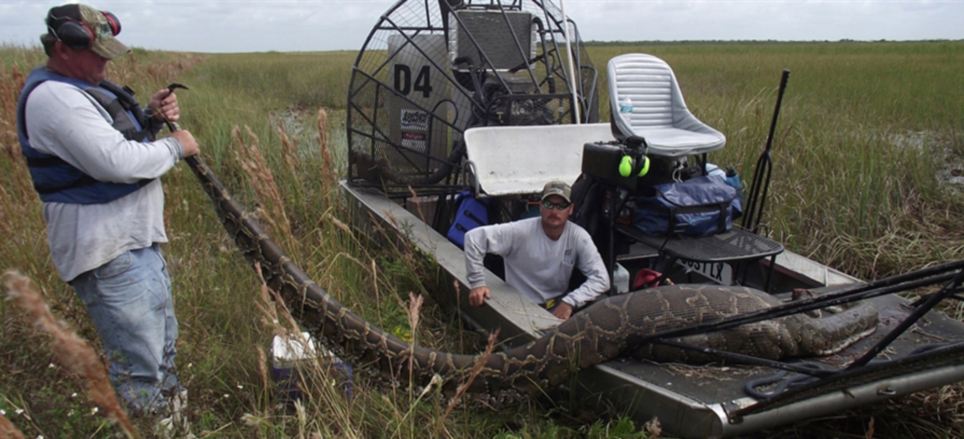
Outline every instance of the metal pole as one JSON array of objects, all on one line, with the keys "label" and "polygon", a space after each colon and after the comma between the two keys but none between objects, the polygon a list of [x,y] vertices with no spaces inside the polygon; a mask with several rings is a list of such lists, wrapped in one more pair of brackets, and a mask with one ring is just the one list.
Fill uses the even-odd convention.
[{"label": "metal pole", "polygon": [[574,63],[574,54],[572,51],[571,40],[569,30],[569,21],[565,9],[565,0],[559,0],[562,17],[563,32],[566,42],[568,61],[568,65],[570,73],[570,88],[572,96],[572,107],[577,125],[581,123],[580,108],[576,86],[576,75]]},{"label": "metal pole", "polygon": [[772,168],[771,151],[775,130],[790,72],[789,70],[784,69],[781,76],[777,99],[766,143],[765,150],[761,154],[756,165],[750,193],[747,201],[743,223],[744,229],[757,234],[761,221],[770,181]]}]

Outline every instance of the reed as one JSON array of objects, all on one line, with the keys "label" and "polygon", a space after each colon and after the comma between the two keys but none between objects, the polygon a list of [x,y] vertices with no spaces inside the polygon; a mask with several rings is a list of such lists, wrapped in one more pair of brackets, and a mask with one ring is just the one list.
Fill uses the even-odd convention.
[{"label": "reed", "polygon": [[18,429],[4,416],[0,414],[0,436],[12,439],[23,439],[24,437],[22,432]]},{"label": "reed", "polygon": [[106,368],[99,355],[94,352],[90,345],[73,331],[61,324],[50,311],[42,296],[28,278],[14,271],[7,271],[2,276],[7,298],[13,301],[23,312],[26,320],[30,321],[38,334],[43,334],[51,340],[50,350],[57,362],[73,377],[80,380],[86,387],[88,398],[103,411],[104,416],[119,424],[123,432],[130,438],[140,437],[122,407],[108,379]]},{"label": "reed", "polygon": [[328,113],[324,108],[320,108],[317,116],[318,140],[319,148],[322,159],[322,173],[326,187],[334,187],[336,181],[335,172],[336,168],[331,156],[328,135]]},{"label": "reed", "polygon": [[291,223],[286,212],[284,199],[273,173],[261,151],[258,137],[249,127],[245,127],[245,135],[241,135],[241,130],[237,126],[232,132],[235,157],[248,178],[248,186],[253,188],[258,196],[260,218],[268,223],[271,227],[271,236],[275,236],[293,252],[298,252],[299,247],[293,236]]},{"label": "reed", "polygon": [[443,420],[449,416],[452,412],[460,403],[466,392],[470,387],[484,367],[486,362],[493,351],[495,345],[498,340],[498,335],[499,331],[495,330],[489,334],[485,349],[471,369],[465,382],[459,384],[454,395],[450,399],[442,416]]}]

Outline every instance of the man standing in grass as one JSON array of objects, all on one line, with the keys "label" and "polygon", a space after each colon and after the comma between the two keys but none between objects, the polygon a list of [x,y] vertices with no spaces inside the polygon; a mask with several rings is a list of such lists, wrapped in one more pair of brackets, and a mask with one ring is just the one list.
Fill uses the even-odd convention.
[{"label": "man standing in grass", "polygon": [[163,89],[152,96],[145,113],[128,90],[104,80],[107,62],[130,51],[114,37],[120,32],[120,23],[114,15],[85,5],[69,4],[50,9],[46,18],[47,32],[40,37],[48,59],[46,65],[31,71],[17,104],[17,132],[34,185],[42,201],[52,259],[60,276],[74,288],[85,304],[108,356],[111,382],[132,413],[152,416],[168,414],[173,400],[187,396],[178,382],[174,367],[177,326],[172,299],[170,279],[158,243],[168,242],[163,222],[164,195],[159,178],[181,159],[198,153],[198,144],[188,131],[179,131],[162,140],[153,140],[165,120],[176,121],[180,115],[175,95]]},{"label": "man standing in grass", "polygon": [[[602,259],[589,234],[580,226],[568,220],[573,210],[570,185],[558,180],[545,184],[541,198],[540,217],[521,220],[509,223],[478,227],[466,233],[464,249],[468,280],[470,284],[469,303],[473,306],[481,306],[490,294],[483,275],[483,258],[487,252],[503,256],[507,283],[532,302],[545,306],[558,318],[565,320],[576,310],[610,288],[609,278]],[[587,280],[574,290],[567,292],[573,268],[579,268]]]}]

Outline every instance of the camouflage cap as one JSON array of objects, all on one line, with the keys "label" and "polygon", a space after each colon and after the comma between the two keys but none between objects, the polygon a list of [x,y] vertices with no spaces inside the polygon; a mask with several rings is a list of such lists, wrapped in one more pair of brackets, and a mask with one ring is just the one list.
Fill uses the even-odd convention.
[{"label": "camouflage cap", "polygon": [[120,22],[112,13],[98,10],[90,6],[79,4],[67,4],[51,8],[48,12],[46,23],[51,32],[55,34],[60,27],[67,22],[75,22],[85,27],[93,37],[89,49],[106,59],[112,59],[130,52],[128,47],[114,37],[120,32]]},{"label": "camouflage cap", "polygon": [[545,184],[542,193],[541,199],[544,200],[549,196],[556,195],[564,198],[567,203],[571,203],[571,189],[570,185],[560,180],[552,180]]}]

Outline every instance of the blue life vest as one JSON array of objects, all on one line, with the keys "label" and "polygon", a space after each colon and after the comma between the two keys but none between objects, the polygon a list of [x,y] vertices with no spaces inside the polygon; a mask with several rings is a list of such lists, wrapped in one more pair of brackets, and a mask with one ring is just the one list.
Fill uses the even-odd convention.
[{"label": "blue life vest", "polygon": [[119,183],[99,181],[56,156],[39,151],[30,146],[26,128],[26,102],[30,93],[43,82],[50,80],[71,84],[83,90],[105,108],[113,120],[112,126],[123,134],[126,139],[142,142],[152,141],[154,132],[148,126],[148,120],[130,92],[106,80],[97,85],[79,79],[71,78],[58,74],[44,67],[40,67],[32,71],[28,77],[18,99],[17,116],[17,133],[35,189],[39,194],[42,201],[78,204],[96,204],[109,202],[129,194],[149,183],[154,179],[145,179],[132,183]]}]

